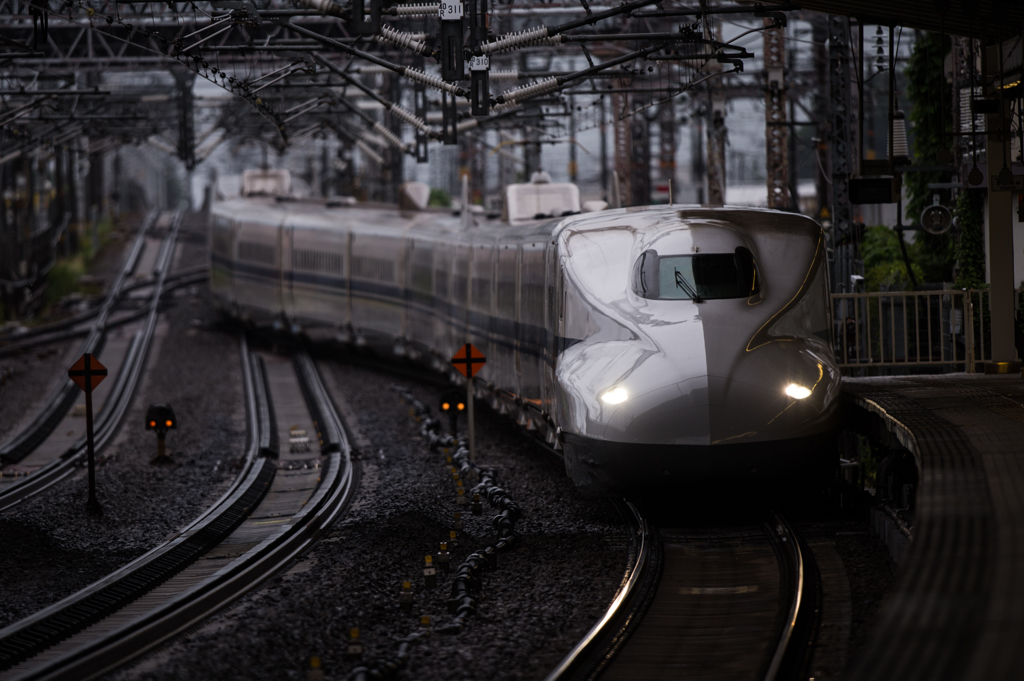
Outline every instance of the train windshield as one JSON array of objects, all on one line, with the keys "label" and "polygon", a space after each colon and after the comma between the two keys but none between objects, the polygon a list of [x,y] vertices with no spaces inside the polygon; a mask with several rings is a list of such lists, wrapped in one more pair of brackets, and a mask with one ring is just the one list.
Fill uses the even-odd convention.
[{"label": "train windshield", "polygon": [[644,298],[665,300],[684,299],[700,302],[705,299],[746,298],[759,292],[760,280],[753,255],[747,248],[737,247],[734,253],[721,253],[661,256],[654,249],[643,252],[635,264],[633,282],[634,292]]}]

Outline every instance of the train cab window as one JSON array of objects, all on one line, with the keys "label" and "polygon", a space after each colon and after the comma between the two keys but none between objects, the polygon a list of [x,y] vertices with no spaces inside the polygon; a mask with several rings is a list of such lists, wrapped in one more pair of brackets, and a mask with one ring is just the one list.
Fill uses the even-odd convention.
[{"label": "train cab window", "polygon": [[760,278],[753,254],[746,247],[737,247],[733,253],[716,253],[684,255],[660,255],[654,250],[645,250],[635,262],[633,274],[633,288],[635,293],[643,298],[664,300],[683,299],[699,302],[706,299],[746,298],[760,292]]}]

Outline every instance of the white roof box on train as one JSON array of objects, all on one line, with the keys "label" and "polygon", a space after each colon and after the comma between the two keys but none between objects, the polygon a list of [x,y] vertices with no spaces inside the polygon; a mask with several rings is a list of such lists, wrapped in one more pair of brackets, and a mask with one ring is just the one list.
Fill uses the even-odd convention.
[{"label": "white roof box on train", "polygon": [[539,219],[558,217],[579,213],[581,209],[579,188],[573,183],[552,183],[549,175],[545,172],[534,172],[529,184],[510,184],[506,191],[506,207],[508,222],[513,225]]},{"label": "white roof box on train", "polygon": [[424,210],[428,207],[431,191],[429,186],[422,182],[413,181],[404,183],[399,187],[399,208],[403,210],[420,211]]},{"label": "white roof box on train", "polygon": [[242,181],[242,196],[288,196],[291,192],[291,180],[289,171],[285,169],[255,169],[244,171]]}]

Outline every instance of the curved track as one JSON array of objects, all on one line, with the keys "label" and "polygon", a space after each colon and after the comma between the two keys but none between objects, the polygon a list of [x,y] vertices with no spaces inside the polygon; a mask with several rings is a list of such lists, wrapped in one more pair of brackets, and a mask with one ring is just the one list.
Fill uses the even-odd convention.
[{"label": "curved track", "polygon": [[686,677],[688,670],[701,669],[701,678],[776,680],[806,678],[810,649],[815,636],[818,614],[817,575],[811,554],[781,514],[770,512],[760,525],[728,529],[687,530],[676,528],[650,529],[632,505],[637,524],[636,553],[621,588],[603,618],[547,677],[546,681],[571,681],[598,679],[673,679]]},{"label": "curved track", "polygon": [[[145,219],[140,227],[137,237],[122,269],[103,302],[99,307],[43,330],[35,330],[24,333],[10,346],[0,349],[6,353],[37,346],[42,337],[50,333],[62,338],[66,335],[59,332],[96,316],[92,324],[80,330],[88,336],[81,346],[80,353],[99,354],[105,338],[107,320],[115,304],[120,298],[127,278],[135,271],[145,246],[147,233],[156,220],[157,212],[153,211]],[[58,424],[77,396],[78,390],[72,380],[68,379],[60,383],[47,400],[43,407],[25,429],[0,448],[0,464],[17,463],[42,443]]]},{"label": "curved track", "polygon": [[[95,425],[95,447],[98,452],[115,436],[125,413],[130,405],[144,369],[159,315],[159,305],[172,263],[177,234],[183,215],[180,211],[173,218],[170,231],[163,240],[156,258],[151,292],[141,309],[126,316],[135,319],[144,316],[144,321],[127,345],[115,379]],[[42,466],[30,474],[5,482],[0,490],[0,513],[70,476],[86,455],[86,442],[83,435],[63,452],[53,451],[48,461],[37,461]],[[44,443],[61,421],[78,395],[78,388],[68,379],[55,393],[25,431],[14,438],[0,453],[4,463],[21,462]],[[102,348],[116,303],[125,291],[124,280],[136,269],[150,221],[148,217],[127,261],[91,329],[82,351],[98,354]]]},{"label": "curved track", "polygon": [[[88,679],[120,665],[221,608],[299,555],[334,520],[351,498],[356,479],[342,423],[313,363],[305,353],[296,354],[294,372],[283,372],[280,361],[268,371],[263,360],[249,353],[243,341],[243,359],[249,427],[249,444],[245,468],[232,487],[213,507],[181,532],[179,536],[77,594],[0,632],[0,670],[8,670],[0,678],[35,679]],[[270,395],[283,398],[282,408],[304,402],[320,435],[322,457],[303,454],[304,462],[283,453],[279,463],[265,456],[273,440],[274,409]]]}]

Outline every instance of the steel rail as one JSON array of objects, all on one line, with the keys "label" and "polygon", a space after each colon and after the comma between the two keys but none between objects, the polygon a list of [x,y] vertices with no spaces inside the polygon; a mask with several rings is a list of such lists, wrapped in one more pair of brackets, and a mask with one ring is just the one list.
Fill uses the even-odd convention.
[{"label": "steel rail", "polygon": [[273,411],[260,402],[268,398],[259,388],[266,380],[262,364],[248,349],[244,335],[240,340],[244,392],[247,416],[247,449],[242,470],[224,494],[173,538],[93,584],[53,605],[0,631],[0,671],[9,669],[119,610],[179,572],[219,543],[250,515],[270,487],[276,471],[275,464],[261,457],[260,444],[261,434],[272,427],[266,416]]},{"label": "steel rail", "polygon": [[322,530],[329,526],[351,500],[356,478],[351,459],[351,452],[342,422],[315,366],[303,350],[296,354],[297,375],[310,412],[320,418],[318,429],[330,430],[338,448],[329,457],[316,492],[288,522],[272,535],[222,569],[156,608],[54,660],[17,678],[22,681],[45,679],[49,681],[93,678],[118,667],[145,651],[176,635],[217,611],[276,572],[310,547]]},{"label": "steel rail", "polygon": [[[52,433],[77,397],[77,387],[68,377],[51,393],[44,406],[26,428],[19,433],[0,449],[0,465],[19,462],[35,449]],[[144,219],[133,247],[118,277],[112,286],[104,302],[96,312],[97,319],[86,331],[88,337],[81,347],[81,352],[97,354],[102,347],[105,337],[106,320],[109,312],[120,296],[125,279],[134,272],[145,244],[146,234],[155,222],[158,214],[155,209]]]},{"label": "steel rail", "polygon": [[801,540],[781,514],[772,511],[772,523],[765,522],[765,528],[776,550],[782,579],[783,593],[789,595],[789,606],[777,641],[764,676],[765,681],[775,681],[781,678],[801,678],[800,673],[816,627],[817,619],[816,603],[817,573],[812,556],[801,547]]},{"label": "steel rail", "polygon": [[[41,334],[32,338],[18,337],[16,341],[4,346],[0,346],[0,357],[12,355],[49,343],[57,342],[91,333],[91,326],[81,328],[47,329],[48,333]],[[161,291],[161,297],[164,298],[174,291],[183,287],[200,283],[208,279],[208,268],[204,266],[198,271],[187,270],[168,277]],[[149,313],[148,305],[125,316],[108,319],[104,330],[108,330],[140,318]],[[95,308],[87,313],[83,313],[83,318],[68,324],[61,322],[56,324],[73,327],[75,323],[99,315],[99,309]],[[122,293],[154,285],[154,280],[145,280],[125,288]],[[122,294],[122,301],[126,299]]]},{"label": "steel rail", "polygon": [[[142,330],[137,333],[118,373],[117,382],[108,399],[111,407],[104,406],[96,430],[95,447],[98,451],[113,438],[132,400],[147,359],[159,312],[159,303],[174,251],[177,231],[184,214],[180,211],[176,214],[170,233],[164,241],[156,265],[157,279],[148,307],[143,311],[147,318]],[[86,454],[86,443],[83,437],[57,459],[30,475],[20,482],[13,483],[0,493],[0,512],[8,509],[48,488],[67,477]],[[101,334],[106,327],[109,309],[105,309],[95,324],[95,332]],[[125,268],[123,275],[130,270]]]},{"label": "steel rail", "polygon": [[[635,544],[635,560],[627,571],[623,584],[602,617],[546,677],[544,681],[566,681],[570,679],[591,679],[603,669],[622,645],[646,608],[647,603],[641,594],[643,583],[652,580],[657,584],[659,563],[656,553],[656,542],[646,521],[632,502],[622,502],[628,509],[636,525],[633,540]],[[653,585],[648,584],[648,589],[653,596]]]}]

